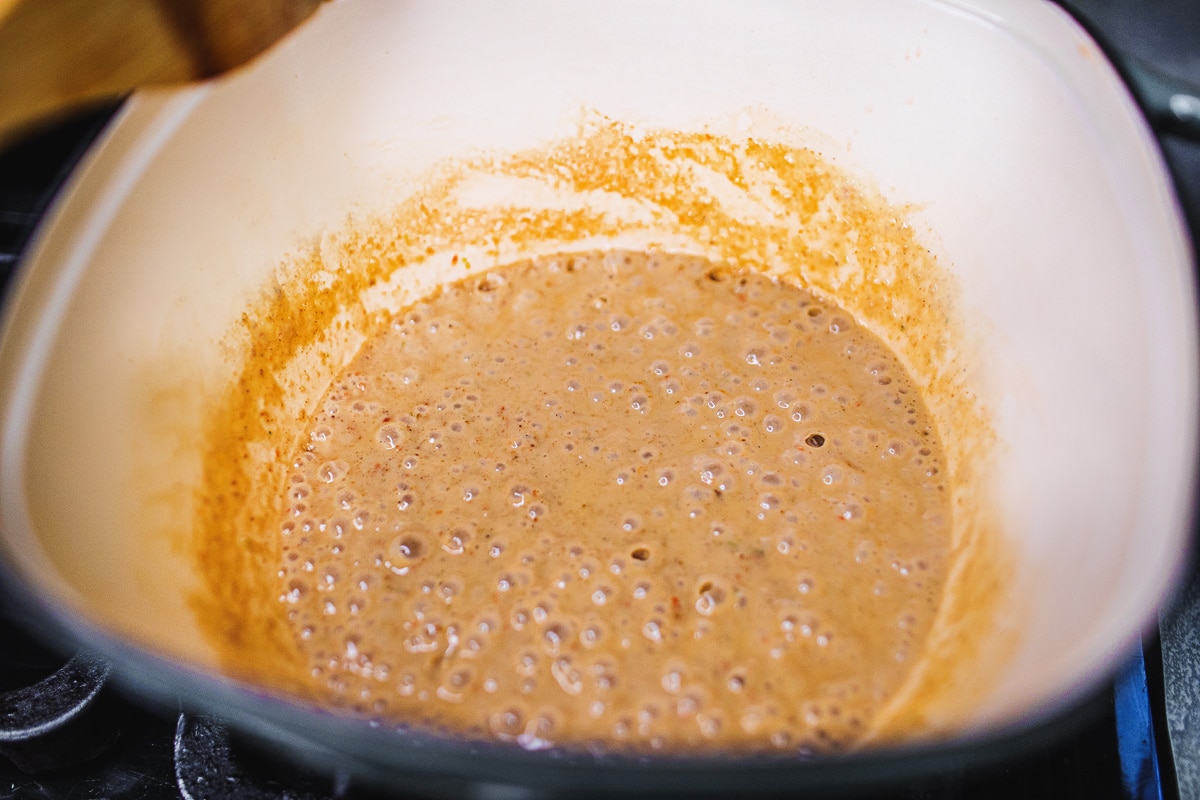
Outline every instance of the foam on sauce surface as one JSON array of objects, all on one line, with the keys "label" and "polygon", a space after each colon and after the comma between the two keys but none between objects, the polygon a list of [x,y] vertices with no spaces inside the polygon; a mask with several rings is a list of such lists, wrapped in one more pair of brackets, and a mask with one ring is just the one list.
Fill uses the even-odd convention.
[{"label": "foam on sauce surface", "polygon": [[279,597],[307,668],[309,695],[360,714],[540,748],[557,744],[676,750],[710,747],[825,751],[845,747],[863,736],[917,661],[941,599],[948,563],[951,512],[938,434],[913,382],[886,346],[843,311],[786,281],[686,256],[615,252],[546,257],[514,264],[445,287],[373,334],[319,406],[281,498]]}]

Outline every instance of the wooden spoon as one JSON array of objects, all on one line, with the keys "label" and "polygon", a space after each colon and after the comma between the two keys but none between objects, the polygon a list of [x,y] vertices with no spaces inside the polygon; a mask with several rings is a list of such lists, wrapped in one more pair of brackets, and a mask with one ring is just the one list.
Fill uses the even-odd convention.
[{"label": "wooden spoon", "polygon": [[68,109],[120,96],[144,86],[181,83],[215,76],[250,61],[308,17],[322,0],[0,0],[0,139],[0,148]]}]

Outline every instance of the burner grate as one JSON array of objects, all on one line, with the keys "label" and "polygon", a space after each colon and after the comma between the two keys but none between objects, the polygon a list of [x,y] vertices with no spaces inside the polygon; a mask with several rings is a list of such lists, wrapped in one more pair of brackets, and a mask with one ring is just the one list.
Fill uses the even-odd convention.
[{"label": "burner grate", "polygon": [[349,781],[344,779],[324,780],[291,770],[286,781],[279,780],[286,774],[281,767],[269,772],[234,743],[226,726],[212,717],[180,714],[174,738],[174,763],[176,782],[183,800],[331,800],[344,798],[349,789]]},{"label": "burner grate", "polygon": [[0,753],[6,756],[22,771],[34,774],[78,765],[90,760],[109,748],[120,734],[120,728],[107,712],[105,698],[101,696],[110,670],[108,663],[81,653],[48,677],[35,684],[0,694]]}]

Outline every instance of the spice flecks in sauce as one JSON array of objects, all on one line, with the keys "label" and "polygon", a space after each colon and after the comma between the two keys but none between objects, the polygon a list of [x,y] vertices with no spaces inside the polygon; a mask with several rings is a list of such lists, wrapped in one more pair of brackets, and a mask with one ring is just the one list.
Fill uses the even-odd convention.
[{"label": "spice flecks in sauce", "polygon": [[[765,139],[730,138],[709,132],[641,130],[593,115],[574,137],[518,154],[442,163],[394,210],[349,225],[281,263],[274,281],[235,325],[226,344],[234,369],[226,391],[211,401],[205,415],[203,462],[189,541],[202,587],[192,598],[198,621],[226,671],[253,684],[307,695],[312,679],[293,624],[279,610],[278,568],[283,542],[272,520],[292,466],[286,456],[313,433],[306,421],[368,332],[431,292],[434,286],[533,254],[620,246],[697,253],[795,281],[847,309],[857,323],[885,338],[919,389],[943,435],[945,487],[954,508],[953,555],[942,604],[920,659],[868,738],[877,741],[953,731],[962,725],[1010,651],[1009,640],[996,636],[995,613],[1009,569],[983,488],[991,433],[959,357],[966,343],[952,312],[952,285],[906,221],[906,213],[809,150]],[[539,193],[498,191],[489,199],[471,191],[476,179],[523,182],[546,187]],[[659,475],[680,490],[692,485],[685,475]],[[648,547],[631,552],[631,563],[654,556]],[[797,542],[782,537],[777,552],[792,551]],[[489,548],[500,557],[512,544],[500,541]],[[774,411],[768,426],[784,425],[784,415]],[[604,634],[585,628],[586,638]]]},{"label": "spice flecks in sauce", "polygon": [[857,741],[906,675],[934,617],[944,581],[950,526],[939,439],[914,385],[890,351],[845,312],[786,282],[690,257],[617,252],[553,256],[507,267],[450,286],[408,310],[371,337],[325,398],[294,461],[279,526],[284,548],[279,593],[309,667],[311,693],[325,702],[363,714],[490,736],[530,747],[598,742],[647,750],[716,747],[824,751]]}]

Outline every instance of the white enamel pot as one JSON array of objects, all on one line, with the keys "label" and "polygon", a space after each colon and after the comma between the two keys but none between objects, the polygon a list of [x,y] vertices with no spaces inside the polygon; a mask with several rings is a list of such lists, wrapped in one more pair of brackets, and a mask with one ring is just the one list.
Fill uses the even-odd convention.
[{"label": "white enamel pot", "polygon": [[[81,166],[42,228],[7,301],[0,365],[3,435],[0,456],[0,562],[7,583],[51,634],[109,657],[124,687],[158,700],[177,697],[313,763],[379,776],[410,775],[540,787],[683,792],[845,786],[927,772],[954,760],[1005,755],[1021,741],[1038,740],[1102,686],[1154,621],[1182,567],[1188,547],[1196,456],[1197,372],[1195,295],[1187,237],[1156,142],[1119,76],[1092,40],[1059,7],[1039,0],[842,0],[835,2],[402,3],[336,0],[252,67],[212,85],[132,97]],[[536,752],[370,728],[223,677],[187,603],[193,568],[175,543],[154,537],[166,519],[189,508],[160,501],[164,490],[197,481],[198,454],[153,458],[161,426],[144,413],[147,370],[169,356],[201,386],[217,386],[224,372],[222,338],[269,283],[280,259],[358,215],[384,210],[407,198],[419,178],[444,159],[535,148],[570,134],[588,110],[638,127],[687,130],[767,116],[913,214],[942,265],[954,275],[957,306],[976,346],[961,354],[995,433],[990,484],[1012,571],[1000,590],[1010,646],[990,685],[944,736],[827,759],[633,759]]]}]

